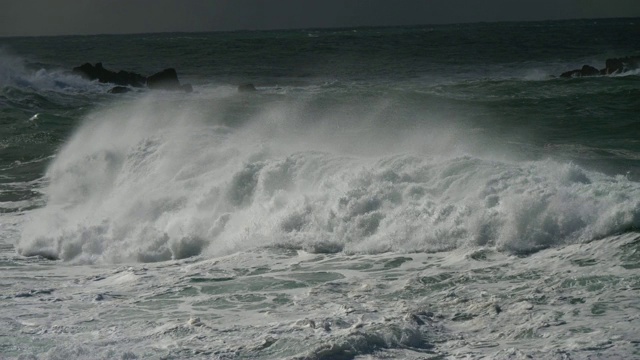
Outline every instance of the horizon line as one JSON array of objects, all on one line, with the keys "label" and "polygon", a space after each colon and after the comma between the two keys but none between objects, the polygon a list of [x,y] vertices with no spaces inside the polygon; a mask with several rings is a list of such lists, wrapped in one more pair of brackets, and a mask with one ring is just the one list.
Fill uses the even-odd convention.
[{"label": "horizon line", "polygon": [[279,28],[275,27],[271,28],[257,29],[253,28],[235,29],[207,30],[191,30],[138,32],[124,33],[113,32],[95,33],[67,34],[66,33],[46,35],[0,35],[0,39],[15,38],[59,37],[110,36],[145,35],[180,34],[230,33],[239,32],[263,32],[307,30],[309,31],[326,30],[360,29],[371,28],[395,28],[406,27],[441,26],[481,24],[523,23],[561,22],[574,21],[609,20],[640,19],[640,17],[601,17],[597,18],[575,18],[553,19],[529,20],[511,20],[489,21],[477,21],[442,23],[422,23],[408,24],[386,25],[365,25],[343,26],[326,26]]}]

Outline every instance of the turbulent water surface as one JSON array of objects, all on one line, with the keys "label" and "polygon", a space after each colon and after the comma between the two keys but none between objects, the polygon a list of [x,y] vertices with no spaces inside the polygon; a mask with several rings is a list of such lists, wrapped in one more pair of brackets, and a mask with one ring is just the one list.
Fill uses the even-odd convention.
[{"label": "turbulent water surface", "polygon": [[[16,38],[0,38],[0,358],[12,359],[211,359],[251,358],[274,359],[477,359],[611,359],[640,357],[640,73],[636,70],[614,75],[564,79],[555,76],[588,63],[602,68],[607,58],[639,55],[640,19],[541,22],[287,31]],[[175,66],[182,82],[193,84],[194,93],[136,90],[123,94],[108,94],[111,85],[88,81],[69,71],[86,61],[147,75]],[[237,84],[254,82],[257,92],[238,93]]]}]

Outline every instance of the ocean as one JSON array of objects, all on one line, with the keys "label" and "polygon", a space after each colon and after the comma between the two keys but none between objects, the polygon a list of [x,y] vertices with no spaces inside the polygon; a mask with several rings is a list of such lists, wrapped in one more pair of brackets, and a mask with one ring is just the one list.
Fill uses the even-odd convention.
[{"label": "ocean", "polygon": [[[560,73],[587,65],[603,68],[607,59],[639,55],[640,18],[489,23],[401,27],[0,38],[0,359],[640,359],[640,71],[561,79]],[[115,85],[88,80],[70,70],[87,62],[147,75],[175,67],[181,83],[193,85],[192,93],[136,88],[120,95],[108,92]],[[253,83],[257,91],[237,91],[243,83]]]}]

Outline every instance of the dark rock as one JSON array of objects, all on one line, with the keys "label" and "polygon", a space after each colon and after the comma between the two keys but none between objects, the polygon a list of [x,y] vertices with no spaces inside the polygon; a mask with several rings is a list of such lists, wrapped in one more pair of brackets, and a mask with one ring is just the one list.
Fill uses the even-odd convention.
[{"label": "dark rock", "polygon": [[606,61],[605,74],[614,74],[621,73],[633,70],[640,68],[640,56],[630,56],[632,57],[619,58],[607,59]]},{"label": "dark rock", "polygon": [[172,68],[169,68],[148,77],[147,80],[147,86],[151,89],[174,90],[183,90],[178,79],[176,70]]},{"label": "dark rock", "polygon": [[624,65],[621,59],[607,59],[606,62],[605,70],[606,74],[612,74],[616,73],[621,72],[623,71]]},{"label": "dark rock", "polygon": [[73,72],[81,76],[90,80],[97,80],[103,83],[109,83],[119,85],[111,89],[109,93],[124,93],[132,90],[126,87],[142,87],[146,86],[151,89],[173,90],[184,91],[188,93],[193,91],[193,87],[189,84],[181,85],[178,79],[177,73],[175,69],[169,68],[148,77],[146,77],[136,73],[124,71],[115,72],[105,69],[101,63],[96,63],[95,66],[88,63],[82,65],[73,69]]},{"label": "dark rock", "polygon": [[577,77],[590,76],[600,75],[600,71],[597,69],[593,67],[588,65],[584,65],[581,69],[574,70],[565,72],[560,75],[560,77],[565,78]]},{"label": "dark rock", "polygon": [[108,93],[115,94],[120,94],[130,92],[131,90],[130,88],[123,86],[116,86],[109,90]]},{"label": "dark rock", "polygon": [[594,67],[588,65],[584,65],[580,71],[581,72],[581,76],[592,76],[599,75],[600,73],[600,71]]},{"label": "dark rock", "polygon": [[580,70],[572,70],[563,73],[559,76],[562,78],[569,78],[576,77],[580,76]]},{"label": "dark rock", "polygon": [[255,92],[256,90],[254,84],[250,83],[246,83],[238,86],[238,91],[241,92]]},{"label": "dark rock", "polygon": [[90,80],[97,80],[103,83],[110,83],[123,86],[143,87],[147,79],[143,76],[136,73],[121,71],[117,73],[106,69],[103,67],[102,63],[98,63],[94,66],[88,63],[82,65],[73,69],[73,72],[82,76]]},{"label": "dark rock", "polygon": [[102,72],[102,64],[98,63],[95,67],[89,63],[86,63],[78,67],[73,68],[73,72],[82,76],[90,80],[94,80],[99,78]]},{"label": "dark rock", "polygon": [[637,69],[640,69],[640,56],[629,56],[631,57],[619,58],[612,58],[606,60],[605,68],[598,70],[590,65],[585,65],[580,69],[573,70],[562,73],[559,77],[566,78],[602,75],[606,75],[617,74],[626,72]]}]

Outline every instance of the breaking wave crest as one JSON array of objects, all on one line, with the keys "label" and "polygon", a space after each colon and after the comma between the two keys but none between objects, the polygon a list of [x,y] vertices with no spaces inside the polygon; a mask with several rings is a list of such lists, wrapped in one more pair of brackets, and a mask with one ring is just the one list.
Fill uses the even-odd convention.
[{"label": "breaking wave crest", "polygon": [[463,247],[492,246],[511,253],[528,253],[553,246],[588,241],[640,228],[640,185],[622,176],[613,177],[556,161],[517,161],[489,155],[477,155],[460,145],[466,142],[460,131],[432,126],[385,134],[370,124],[371,114],[354,114],[350,123],[325,121],[333,116],[305,113],[304,106],[252,104],[250,119],[233,124],[239,109],[218,104],[187,107],[149,97],[133,105],[115,107],[90,115],[53,161],[47,173],[47,206],[31,212],[16,248],[22,255],[36,255],[76,262],[152,262],[200,255],[215,256],[269,245],[311,251],[358,253],[443,251]]}]

